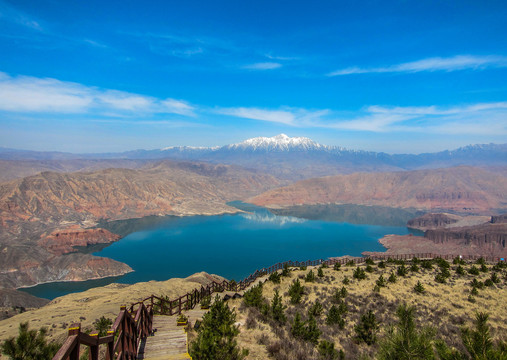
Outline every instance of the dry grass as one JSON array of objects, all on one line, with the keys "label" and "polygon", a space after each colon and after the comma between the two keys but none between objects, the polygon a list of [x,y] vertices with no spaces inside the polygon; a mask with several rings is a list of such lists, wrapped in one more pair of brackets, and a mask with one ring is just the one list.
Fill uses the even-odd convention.
[{"label": "dry grass", "polygon": [[[266,349],[289,343],[294,348],[305,345],[290,336],[290,324],[297,310],[305,318],[309,307],[317,300],[323,304],[325,313],[317,319],[322,334],[320,338],[334,342],[336,349],[343,349],[349,359],[357,358],[364,355],[372,358],[378,349],[376,345],[356,344],[354,328],[361,314],[370,309],[374,312],[381,325],[378,337],[382,337],[387,324],[396,322],[395,314],[398,305],[404,302],[415,307],[418,326],[430,326],[435,328],[438,337],[443,339],[450,345],[461,348],[460,331],[461,326],[472,326],[476,311],[490,313],[489,322],[492,338],[504,338],[507,333],[507,274],[506,269],[499,273],[501,282],[491,287],[484,287],[475,298],[475,303],[468,301],[471,289],[470,282],[475,278],[480,281],[488,279],[491,274],[491,265],[489,272],[474,276],[467,274],[459,277],[455,271],[456,265],[451,265],[450,271],[451,275],[446,284],[436,283],[435,276],[440,270],[435,264],[431,270],[419,269],[419,273],[409,271],[406,277],[397,276],[397,283],[386,282],[391,272],[396,273],[397,265],[387,264],[385,270],[374,266],[374,272],[367,273],[367,279],[358,281],[352,277],[355,267],[343,266],[338,272],[331,268],[323,269],[325,276],[312,283],[306,283],[303,278],[311,269],[316,274],[318,268],[309,268],[305,271],[298,270],[292,271],[290,278],[283,278],[281,283],[277,284],[267,281],[263,288],[263,295],[270,303],[276,289],[282,294],[284,303],[287,307],[286,313],[289,320],[285,325],[280,326],[269,320],[262,321],[262,316],[245,307],[240,299],[229,302],[230,306],[237,308],[237,320],[242,324],[239,344],[250,351],[249,359],[265,359],[267,355]],[[335,290],[343,287],[342,281],[346,275],[350,280],[350,284],[345,286],[348,292],[345,302],[348,308],[343,329],[325,324],[326,315],[332,304],[331,297]],[[293,305],[289,303],[288,288],[297,277],[305,287],[305,293],[301,304]],[[381,287],[379,292],[374,291],[375,284],[380,275],[384,276],[387,287]],[[426,290],[423,294],[416,293],[413,288],[419,280]],[[307,349],[306,358],[318,358],[313,349]],[[291,358],[278,352],[276,359]],[[264,336],[263,346],[258,345],[259,336]],[[293,353],[292,358],[299,357]],[[471,266],[466,264],[465,270]],[[365,264],[359,266],[366,268]]]}]

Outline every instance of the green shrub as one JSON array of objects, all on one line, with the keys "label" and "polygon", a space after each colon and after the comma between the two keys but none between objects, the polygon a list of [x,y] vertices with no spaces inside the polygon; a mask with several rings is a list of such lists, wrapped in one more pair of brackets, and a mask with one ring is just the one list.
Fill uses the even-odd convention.
[{"label": "green shrub", "polygon": [[342,283],[345,285],[348,285],[350,282],[349,278],[346,276],[345,276],[343,280],[342,279]]},{"label": "green shrub", "polygon": [[473,287],[475,287],[479,289],[483,289],[484,287],[484,283],[480,281],[478,281],[475,277],[470,284]]},{"label": "green shrub", "polygon": [[292,336],[298,339],[303,339],[305,334],[305,324],[303,320],[302,322],[301,315],[297,311],[294,318],[294,319],[291,325],[291,332]]},{"label": "green shrub", "polygon": [[372,266],[368,264],[365,269],[366,272],[371,273],[375,271],[375,270]]},{"label": "green shrub", "polygon": [[493,280],[492,282],[491,278],[489,278],[485,280],[484,283],[485,286],[490,287],[494,285]]},{"label": "green shrub", "polygon": [[443,273],[438,273],[435,277],[435,281],[438,283],[445,284],[447,282],[446,277],[441,274]]},{"label": "green shrub", "polygon": [[366,279],[366,275],[365,270],[357,266],[353,273],[353,277],[359,280],[361,280]]},{"label": "green shrub", "polygon": [[378,360],[407,359],[435,359],[432,344],[434,336],[434,330],[430,328],[423,328],[419,330],[416,326],[414,319],[414,308],[403,304],[398,307],[396,314],[398,318],[398,323],[394,326],[389,326],[383,339],[380,344],[380,349],[378,356]]},{"label": "green shrub", "polygon": [[300,266],[299,270],[300,269],[302,271],[303,271],[307,270],[307,266]]},{"label": "green shrub", "polygon": [[328,312],[326,319],[326,324],[331,325],[339,325],[342,329],[344,325],[344,321],[338,308],[334,305],[333,304]]},{"label": "green shrub", "polygon": [[397,275],[400,276],[406,276],[408,272],[405,266],[405,265],[401,264],[403,265],[398,266],[397,269]]},{"label": "green shrub", "polygon": [[492,273],[490,277],[491,281],[496,284],[500,283],[500,280],[497,274],[498,273]]},{"label": "green shrub", "polygon": [[108,331],[113,324],[112,320],[103,316],[100,318],[95,320],[94,325],[94,327],[97,332],[99,337],[101,337],[106,336]]},{"label": "green shrub", "polygon": [[478,289],[478,288],[474,286],[474,288],[473,286],[470,293],[472,294],[470,295],[477,296],[479,294]]},{"label": "green shrub", "polygon": [[379,326],[374,313],[370,309],[366,313],[362,314],[358,323],[354,328],[356,335],[356,339],[360,342],[364,342],[369,345],[375,344],[377,337],[376,339],[376,334]]},{"label": "green shrub", "polygon": [[465,263],[466,262],[459,257],[455,257],[453,260],[453,264],[456,265],[464,265]]},{"label": "green shrub", "polygon": [[334,348],[334,344],[335,343],[324,340],[323,340],[319,343],[318,347],[318,351],[321,356],[325,359],[330,359],[330,360],[338,358],[339,354],[339,352]]},{"label": "green shrub", "polygon": [[319,278],[325,277],[324,276],[323,270],[322,268],[318,268],[317,275]]},{"label": "green shrub", "polygon": [[263,297],[263,284],[259,282],[259,283],[248,290],[244,293],[243,300],[244,304],[248,307],[254,307],[260,309],[265,301]]},{"label": "green shrub", "polygon": [[217,296],[210,309],[207,313],[203,315],[203,320],[197,331],[199,336],[189,345],[190,354],[194,360],[213,359],[235,360],[245,358],[248,352],[239,348],[235,339],[239,332],[238,328],[234,324],[236,321],[236,315],[234,310],[232,310]]},{"label": "green shrub", "polygon": [[419,272],[419,266],[415,263],[413,263],[410,268],[410,271],[415,272]]},{"label": "green shrub", "polygon": [[340,294],[342,298],[345,298],[348,294],[348,292],[346,288],[344,287],[346,286],[342,286],[342,288],[340,290]]},{"label": "green shrub", "polygon": [[381,274],[377,280],[376,281],[376,285],[380,287],[384,287],[386,286],[386,282],[382,274]]},{"label": "green shrub", "polygon": [[328,268],[329,267],[327,262],[323,262],[321,266],[323,269],[326,268]]},{"label": "green shrub", "polygon": [[382,269],[386,268],[385,262],[384,261],[380,261],[378,264],[378,267]]},{"label": "green shrub", "polygon": [[273,281],[271,282],[278,284],[281,282],[281,275],[277,272],[273,272],[269,277],[269,281]]},{"label": "green shrub", "polygon": [[305,281],[308,282],[314,282],[316,278],[314,272],[313,274],[313,270],[310,270],[307,274],[305,278]]},{"label": "green shrub", "polygon": [[430,260],[422,260],[421,265],[422,268],[427,270],[431,270],[433,267],[432,261]]},{"label": "green shrub", "polygon": [[486,263],[485,259],[481,257],[480,258],[476,260],[476,264],[481,265],[485,265]]},{"label": "green shrub", "polygon": [[309,309],[308,312],[309,316],[320,317],[320,315],[322,315],[324,309],[323,308],[322,304],[317,300],[316,301]]},{"label": "green shrub", "polygon": [[281,324],[285,323],[286,321],[286,317],[284,311],[286,308],[282,303],[282,298],[279,294],[278,290],[275,290],[275,294],[272,301],[270,311],[272,318],[277,322]]},{"label": "green shrub", "polygon": [[316,345],[318,344],[318,340],[321,334],[321,332],[317,325],[316,319],[312,316],[310,316],[307,322],[307,324],[305,328],[305,334],[304,339],[307,341]]},{"label": "green shrub", "polygon": [[396,274],[395,276],[394,272],[391,272],[390,277],[389,275],[388,281],[391,283],[396,283],[397,279]]},{"label": "green shrub", "polygon": [[480,271],[483,272],[487,272],[489,271],[488,267],[484,264],[481,264]]},{"label": "green shrub", "polygon": [[288,292],[290,297],[290,301],[292,304],[296,304],[300,303],[300,302],[304,293],[304,288],[301,284],[298,278],[290,285]]},{"label": "green shrub", "polygon": [[374,261],[370,258],[366,258],[365,263],[368,265],[374,265]]},{"label": "green shrub", "polygon": [[281,275],[284,277],[290,277],[290,271],[288,263],[285,263],[283,267],[283,269]]},{"label": "green shrub", "polygon": [[425,288],[424,287],[420,281],[418,281],[416,285],[414,287],[414,291],[417,293],[421,294],[425,292]]},{"label": "green shrub", "polygon": [[479,275],[479,269],[474,265],[472,265],[469,270],[468,269],[469,274],[474,275]]},{"label": "green shrub", "polygon": [[441,269],[449,269],[450,267],[450,265],[448,261],[442,258],[438,257],[439,258],[435,258],[434,261]]},{"label": "green shrub", "polygon": [[337,262],[337,263],[334,264],[333,269],[337,271],[339,271],[341,268],[341,264]]},{"label": "green shrub", "polygon": [[56,343],[48,343],[46,337],[48,329],[42,328],[38,330],[30,330],[27,322],[19,324],[19,331],[17,339],[13,337],[4,341],[0,346],[1,353],[9,357],[13,360],[51,360],[61,346]]},{"label": "green shrub", "polygon": [[465,273],[465,270],[461,264],[457,266],[456,271],[457,274],[463,276],[461,275],[465,275],[466,271]]},{"label": "green shrub", "polygon": [[346,264],[346,266],[355,266],[355,262],[353,260],[349,260]]}]

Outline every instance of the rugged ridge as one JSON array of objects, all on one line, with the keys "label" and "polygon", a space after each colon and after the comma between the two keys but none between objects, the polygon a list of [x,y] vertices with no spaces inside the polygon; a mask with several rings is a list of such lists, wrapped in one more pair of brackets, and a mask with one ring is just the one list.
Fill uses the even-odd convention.
[{"label": "rugged ridge", "polygon": [[357,173],[349,175],[333,176],[304,180],[285,187],[274,189],[248,200],[256,205],[277,208],[282,208],[297,205],[338,204],[376,205],[403,208],[412,208],[426,210],[445,210],[466,213],[489,213],[498,209],[507,208],[507,178],[499,174],[472,167],[458,167],[442,169],[383,173]]}]

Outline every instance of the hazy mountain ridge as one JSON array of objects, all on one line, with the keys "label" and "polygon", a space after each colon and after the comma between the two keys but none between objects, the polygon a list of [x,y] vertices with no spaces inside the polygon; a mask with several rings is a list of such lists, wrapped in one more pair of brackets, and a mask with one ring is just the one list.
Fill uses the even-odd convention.
[{"label": "hazy mountain ridge", "polygon": [[[35,161],[52,160],[56,169],[60,160],[70,163],[75,159],[85,163],[81,165],[77,162],[72,168],[73,172],[91,167],[84,160],[98,159],[111,161],[110,167],[137,168],[138,164],[125,162],[126,160],[149,161],[164,159],[203,161],[214,163],[233,164],[265,172],[282,179],[297,180],[330,175],[347,174],[360,171],[369,172],[424,169],[465,165],[472,166],[507,166],[507,144],[487,144],[471,145],[452,150],[447,150],[435,153],[411,154],[390,154],[379,152],[346,149],[342,147],[322,145],[306,137],[292,137],[282,134],[272,137],[260,137],[249,139],[239,143],[213,147],[194,147],[184,146],[150,150],[135,150],[119,153],[87,154],[76,154],[53,152],[20,151],[9,149],[0,149],[0,159],[9,160],[31,160]],[[29,173],[20,171],[21,177]],[[0,170],[7,165],[0,163]],[[98,162],[95,166],[101,166]]]}]

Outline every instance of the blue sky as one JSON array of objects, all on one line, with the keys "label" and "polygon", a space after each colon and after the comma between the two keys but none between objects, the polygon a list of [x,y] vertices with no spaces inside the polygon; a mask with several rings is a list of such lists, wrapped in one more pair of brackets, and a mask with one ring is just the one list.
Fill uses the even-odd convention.
[{"label": "blue sky", "polygon": [[432,152],[477,143],[507,143],[507,2],[500,1],[119,1],[0,0],[0,147],[81,152],[121,151],[141,148],[150,149],[176,145],[212,146],[238,142],[251,137],[285,133],[291,136],[307,136],[323,144],[394,153]]}]

